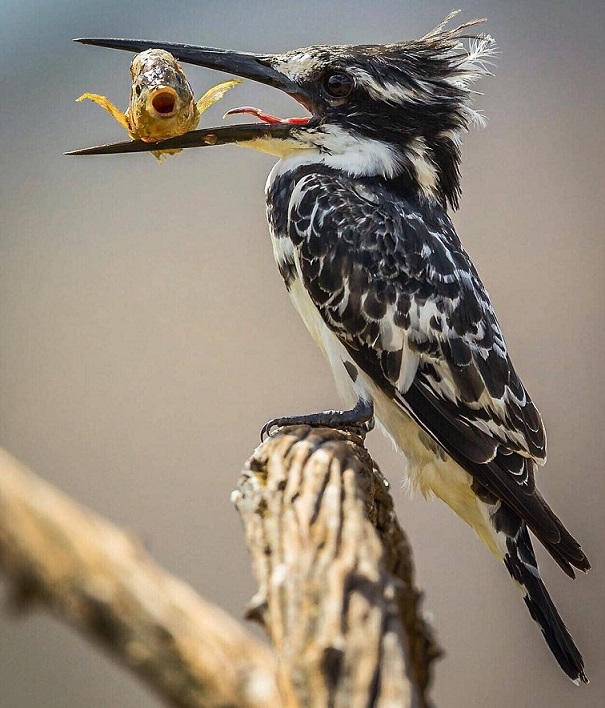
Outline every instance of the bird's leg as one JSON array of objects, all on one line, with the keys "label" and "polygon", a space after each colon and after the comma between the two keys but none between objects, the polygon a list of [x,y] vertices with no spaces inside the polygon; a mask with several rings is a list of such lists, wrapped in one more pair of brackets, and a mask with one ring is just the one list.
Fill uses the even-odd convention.
[{"label": "bird's leg", "polygon": [[271,434],[272,429],[286,426],[301,425],[308,425],[314,427],[328,427],[340,429],[350,427],[360,428],[364,433],[370,431],[374,426],[374,411],[373,402],[359,399],[356,405],[351,410],[330,410],[312,414],[274,418],[265,424],[261,430],[261,441],[267,436]]}]

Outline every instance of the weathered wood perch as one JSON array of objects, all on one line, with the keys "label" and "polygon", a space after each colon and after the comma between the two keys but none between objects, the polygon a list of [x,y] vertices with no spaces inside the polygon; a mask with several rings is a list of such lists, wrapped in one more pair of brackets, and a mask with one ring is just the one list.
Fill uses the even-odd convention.
[{"label": "weathered wood perch", "polygon": [[274,651],[258,641],[233,618],[195,594],[192,589],[157,566],[135,540],[93,512],[87,511],[0,451],[0,565],[11,583],[13,607],[43,606],[97,641],[171,705],[187,707],[372,706],[426,706],[431,664],[439,651],[420,612],[409,546],[395,516],[387,484],[363,446],[363,440],[351,432],[296,427],[281,432],[258,447],[238,483],[234,499],[243,521],[260,589],[249,605],[248,617],[261,622],[269,632]]},{"label": "weathered wood perch", "polygon": [[248,617],[260,621],[268,632],[278,658],[278,680],[281,691],[295,706],[426,706],[431,663],[440,652],[419,609],[420,595],[415,587],[410,547],[396,518],[388,484],[355,433],[300,427],[285,430],[256,449],[233,497],[241,515],[259,589],[248,608]]}]

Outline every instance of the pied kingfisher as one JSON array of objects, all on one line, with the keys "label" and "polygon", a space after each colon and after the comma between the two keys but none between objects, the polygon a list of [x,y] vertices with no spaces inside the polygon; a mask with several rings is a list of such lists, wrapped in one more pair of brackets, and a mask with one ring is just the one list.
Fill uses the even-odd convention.
[{"label": "pied kingfisher", "polygon": [[[269,84],[291,95],[312,115],[284,120],[249,106],[228,111],[255,115],[261,122],[200,130],[160,143],[167,148],[235,143],[278,156],[265,188],[274,256],[294,305],[331,365],[339,389],[350,410],[276,419],[264,427],[297,423],[338,425],[371,424],[375,417],[407,459],[408,484],[425,495],[439,497],[467,522],[520,586],[526,604],[563,671],[577,683],[586,682],[583,659],[542,582],[530,538],[530,529],[568,576],[591,568],[587,557],[536,488],[534,474],[546,458],[546,437],[541,417],[514,368],[490,299],[447,214],[458,205],[461,138],[468,127],[482,119],[472,107],[472,83],[484,74],[495,44],[490,36],[465,34],[479,19],[449,30],[445,21],[419,40],[383,45],[313,46],[280,54],[255,54],[141,40],[85,39],[76,41],[138,52],[152,47],[169,51],[180,60]],[[76,151],[85,154],[158,150],[158,144],[133,142]]]}]

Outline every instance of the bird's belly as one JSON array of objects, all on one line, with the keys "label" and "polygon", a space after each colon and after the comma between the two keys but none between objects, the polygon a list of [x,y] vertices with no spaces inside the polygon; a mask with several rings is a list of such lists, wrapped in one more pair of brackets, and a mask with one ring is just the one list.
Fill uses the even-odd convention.
[{"label": "bird's belly", "polygon": [[396,448],[405,456],[407,463],[405,470],[406,481],[410,491],[419,491],[426,497],[439,497],[464,521],[471,526],[494,555],[501,559],[505,551],[502,542],[491,523],[489,515],[490,507],[479,499],[471,487],[473,478],[437,444],[422,429],[406,412],[381,390],[376,387],[372,390],[376,417],[387,436],[391,438]]}]

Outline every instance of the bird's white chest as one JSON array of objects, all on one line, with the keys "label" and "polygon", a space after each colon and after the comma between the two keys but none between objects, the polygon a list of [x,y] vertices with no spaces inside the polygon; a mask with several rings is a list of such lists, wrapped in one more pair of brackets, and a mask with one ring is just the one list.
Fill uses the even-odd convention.
[{"label": "bird's white chest", "polygon": [[294,277],[289,285],[288,290],[291,301],[298,312],[311,336],[328,360],[332,369],[338,391],[347,406],[353,407],[360,398],[372,400],[364,375],[358,375],[357,379],[353,381],[345,366],[345,362],[354,365],[344,347],[333,332],[328,328],[311,298],[304,284],[301,274],[297,255],[290,239],[286,237],[278,237],[271,232],[274,257],[279,268],[283,271],[285,262],[294,262]]}]

